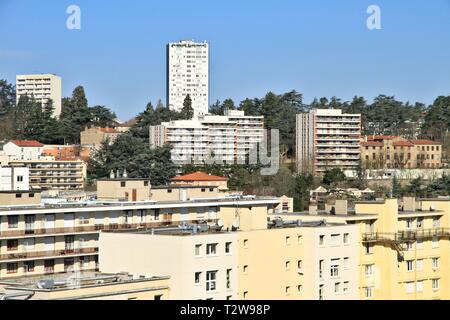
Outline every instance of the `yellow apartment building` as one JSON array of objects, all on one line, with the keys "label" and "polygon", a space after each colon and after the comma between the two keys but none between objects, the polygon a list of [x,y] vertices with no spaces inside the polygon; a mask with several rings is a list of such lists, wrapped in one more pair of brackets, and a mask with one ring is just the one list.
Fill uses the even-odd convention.
[{"label": "yellow apartment building", "polygon": [[286,215],[282,219],[291,219],[295,216],[307,220],[315,220],[318,216],[329,222],[344,222],[348,224],[358,226],[360,237],[358,241],[360,249],[359,258],[360,263],[359,268],[359,295],[361,299],[385,299],[392,300],[431,299],[449,299],[449,280],[448,268],[450,248],[450,227],[449,223],[450,205],[450,199],[427,199],[417,200],[413,198],[404,198],[400,202],[396,199],[388,199],[366,202],[356,202],[354,210],[347,210],[341,201],[336,203],[335,209],[336,215],[330,215],[329,210],[318,212],[312,209],[310,213]]}]

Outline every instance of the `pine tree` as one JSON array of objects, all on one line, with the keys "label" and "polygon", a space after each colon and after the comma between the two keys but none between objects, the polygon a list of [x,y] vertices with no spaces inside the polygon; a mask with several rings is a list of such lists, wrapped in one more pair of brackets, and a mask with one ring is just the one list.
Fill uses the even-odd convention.
[{"label": "pine tree", "polygon": [[183,103],[183,107],[181,111],[181,117],[186,120],[188,120],[192,119],[194,115],[194,111],[192,107],[192,100],[189,94],[188,94],[185,99]]}]

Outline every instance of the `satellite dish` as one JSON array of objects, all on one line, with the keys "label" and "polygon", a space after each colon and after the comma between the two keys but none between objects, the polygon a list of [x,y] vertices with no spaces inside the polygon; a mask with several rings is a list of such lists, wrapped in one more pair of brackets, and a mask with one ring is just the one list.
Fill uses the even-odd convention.
[{"label": "satellite dish", "polygon": [[235,220],[232,225],[234,228],[238,229],[240,225],[240,224],[239,220]]},{"label": "satellite dish", "polygon": [[219,227],[223,227],[224,226],[224,222],[223,219],[219,219],[217,223],[217,224]]}]

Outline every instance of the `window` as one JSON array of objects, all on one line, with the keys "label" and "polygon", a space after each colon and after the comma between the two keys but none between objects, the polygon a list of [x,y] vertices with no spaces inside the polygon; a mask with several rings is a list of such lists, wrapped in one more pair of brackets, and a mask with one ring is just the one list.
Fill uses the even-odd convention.
[{"label": "window", "polygon": [[365,297],[368,298],[373,298],[373,287],[365,287]]},{"label": "window", "polygon": [[155,295],[154,298],[154,300],[162,300],[162,295]]},{"label": "window", "polygon": [[330,269],[331,277],[338,277],[339,275],[339,259],[332,259]]},{"label": "window", "polygon": [[172,193],[173,192],[172,189],[167,189],[167,193]]},{"label": "window", "polygon": [[18,240],[16,239],[12,240],[7,240],[7,251],[14,251],[18,250]]},{"label": "window", "polygon": [[200,284],[201,274],[201,272],[195,272],[195,284]]},{"label": "window", "polygon": [[406,282],[406,293],[413,293],[414,291],[414,282]]},{"label": "window", "polygon": [[300,272],[301,274],[302,270],[302,260],[298,260],[297,264],[298,272]]},{"label": "window", "polygon": [[338,234],[333,234],[332,236],[331,234],[331,238],[330,245],[332,246],[336,246],[340,245],[340,235]]},{"label": "window", "polygon": [[423,217],[419,217],[417,220],[417,228],[423,228],[424,223],[423,222]]},{"label": "window", "polygon": [[409,243],[406,243],[406,251],[411,251],[413,248],[413,244],[411,242],[407,242]]},{"label": "window", "polygon": [[18,194],[20,193],[16,194],[16,196],[14,197],[18,198],[22,198],[22,194]]},{"label": "window", "polygon": [[285,290],[285,294],[288,295],[290,295],[290,287],[288,286],[286,286]]},{"label": "window", "polygon": [[10,274],[17,273],[18,269],[18,263],[7,263],[7,273]]},{"label": "window", "polygon": [[302,293],[302,288],[303,290],[302,285],[298,285],[297,287],[297,291],[298,293]]},{"label": "window", "polygon": [[419,280],[418,282],[417,280],[416,287],[416,291],[419,292],[423,292],[423,280]]},{"label": "window", "polygon": [[290,236],[286,236],[285,243],[286,241],[286,245],[290,245]]},{"label": "window", "polygon": [[433,220],[433,228],[440,228],[440,218],[438,217],[434,217]]},{"label": "window", "polygon": [[407,229],[409,229],[413,228],[413,220],[412,218],[408,218],[406,221],[406,225]]},{"label": "window", "polygon": [[347,281],[346,280],[343,284],[343,292],[346,293],[349,291],[349,282]]},{"label": "window", "polygon": [[124,181],[123,181],[120,183],[121,187],[125,187],[126,186],[126,182]]},{"label": "window", "polygon": [[207,244],[206,249],[206,255],[208,256],[212,255],[216,255],[217,253],[217,244]]},{"label": "window", "polygon": [[286,261],[285,264],[285,270],[290,270],[290,261]]},{"label": "window", "polygon": [[319,263],[319,278],[322,279],[323,279],[324,262],[324,261],[325,260],[320,260]]},{"label": "window", "polygon": [[370,255],[373,254],[374,250],[373,250],[374,248],[372,244],[368,243],[366,243],[365,246],[365,253],[366,255]]},{"label": "window", "polygon": [[432,279],[432,289],[436,291],[437,290],[439,290],[440,280],[441,279]]},{"label": "window", "polygon": [[206,190],[207,189],[203,188],[202,187],[201,192],[206,192]]},{"label": "window", "polygon": [[231,275],[232,269],[227,269],[226,274],[226,287],[227,289],[231,289]]},{"label": "window", "polygon": [[18,228],[18,226],[19,216],[15,215],[11,216],[8,216],[8,228]]},{"label": "window", "polygon": [[23,182],[23,176],[17,176],[17,182]]},{"label": "window", "polygon": [[35,262],[33,261],[25,261],[23,266],[24,270],[25,273],[32,272],[34,272]]},{"label": "window", "polygon": [[232,243],[230,242],[226,242],[225,247],[225,253],[230,254],[231,252],[231,247]]},{"label": "window", "polygon": [[438,269],[439,267],[439,258],[432,258],[432,268],[434,269]]},{"label": "window", "polygon": [[228,296],[227,295],[226,300],[231,300],[232,298],[232,296]]},{"label": "window", "polygon": [[195,256],[200,256],[201,252],[201,244],[196,244],[195,247]]},{"label": "window", "polygon": [[344,264],[344,269],[349,269],[349,263],[350,259],[349,257],[345,257],[343,261],[344,261],[343,266]]},{"label": "window", "polygon": [[432,242],[432,248],[438,248],[439,246],[439,241],[438,237],[434,236],[433,235]]},{"label": "window", "polygon": [[336,283],[335,283],[334,287],[334,291],[335,293],[339,293],[340,291],[340,283],[338,282]]},{"label": "window", "polygon": [[365,265],[365,275],[368,276],[373,276],[374,274],[374,265],[372,264],[368,265]]},{"label": "window", "polygon": [[300,235],[296,238],[298,239],[298,243],[301,244],[302,242],[302,236]]},{"label": "window", "polygon": [[418,259],[416,262],[416,270],[418,271],[422,271],[423,269],[423,259]]},{"label": "window", "polygon": [[208,271],[206,274],[206,291],[210,292],[211,291],[215,291],[216,289],[216,285],[217,271]]},{"label": "window", "polygon": [[319,244],[320,246],[324,246],[325,236],[326,235],[320,235],[319,238]]},{"label": "window", "polygon": [[244,248],[248,248],[248,239],[245,239],[243,243],[244,247]]},{"label": "window", "polygon": [[248,291],[244,291],[243,296],[244,299],[247,299],[248,297]]},{"label": "window", "polygon": [[243,268],[243,273],[246,274],[248,273],[248,265],[244,265]]},{"label": "window", "polygon": [[83,256],[79,258],[80,265],[80,269],[87,269],[89,266],[90,257],[86,256],[87,257],[84,257]]},{"label": "window", "polygon": [[348,233],[344,233],[343,239],[343,243],[345,244],[349,244],[349,235]]},{"label": "window", "polygon": [[413,270],[413,260],[409,260],[407,261],[406,262],[406,268],[408,272],[414,271]]},{"label": "window", "polygon": [[323,296],[324,286],[322,283],[319,287],[319,300],[323,300]]}]

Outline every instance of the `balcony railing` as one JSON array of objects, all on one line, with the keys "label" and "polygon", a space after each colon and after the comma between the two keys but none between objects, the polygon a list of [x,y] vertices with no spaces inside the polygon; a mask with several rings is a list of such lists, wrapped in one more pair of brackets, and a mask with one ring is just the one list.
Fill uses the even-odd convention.
[{"label": "balcony railing", "polygon": [[414,241],[418,239],[423,239],[436,237],[441,238],[446,237],[450,237],[450,228],[435,228],[433,229],[424,229],[410,230],[400,231],[396,233],[380,233],[376,232],[372,233],[364,233],[362,237],[362,242],[381,242],[386,241],[399,242],[403,242]]},{"label": "balcony railing", "polygon": [[49,257],[57,257],[70,255],[87,254],[97,253],[99,248],[79,248],[81,249],[65,250],[42,251],[28,252],[14,253],[8,254],[4,254],[0,255],[0,261],[9,261],[14,260],[31,259]]},{"label": "balcony railing", "polygon": [[[122,223],[98,224],[90,225],[86,226],[82,226],[59,228],[50,228],[34,229],[7,231],[0,231],[0,238],[9,237],[16,237],[34,235],[57,234],[69,234],[83,232],[89,232],[117,230],[133,229],[141,227],[142,228],[147,228],[165,226],[172,224],[176,224],[181,223],[181,221],[163,220],[157,220],[157,221],[145,223],[136,223],[132,224]],[[217,222],[217,219],[211,219],[209,220],[204,220],[207,222]],[[198,220],[189,220],[185,222],[192,223],[196,223]]]}]

